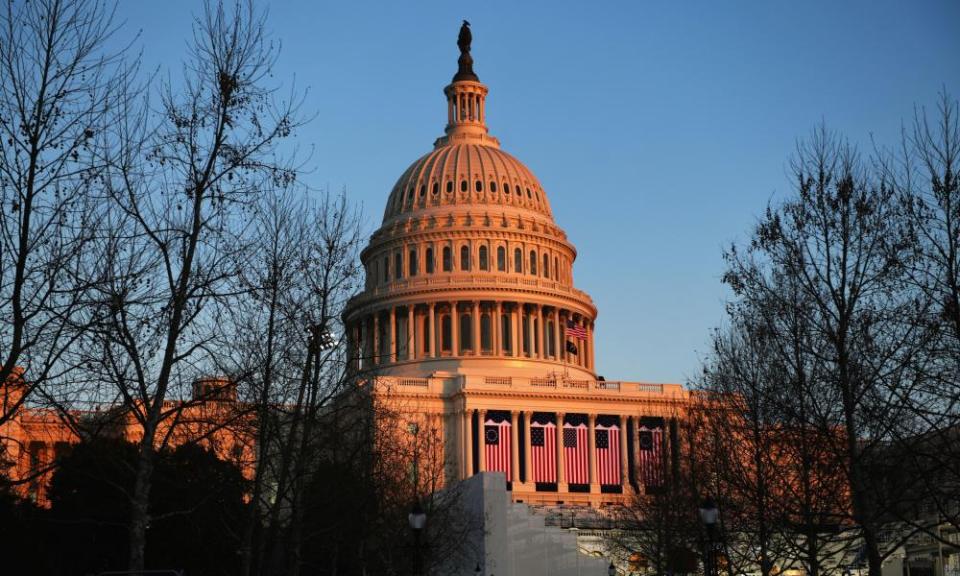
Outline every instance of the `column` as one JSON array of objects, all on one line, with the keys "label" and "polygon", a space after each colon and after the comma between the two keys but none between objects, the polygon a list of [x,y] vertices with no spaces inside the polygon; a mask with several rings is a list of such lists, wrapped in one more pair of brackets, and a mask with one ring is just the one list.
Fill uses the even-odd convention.
[{"label": "column", "polygon": [[621,479],[621,485],[625,492],[630,489],[629,478],[629,471],[627,445],[627,423],[628,417],[620,414],[618,423],[620,428],[620,457]]},{"label": "column", "polygon": [[537,337],[535,329],[535,317],[533,313],[527,314],[527,326],[528,330],[527,337],[528,335],[527,342],[528,348],[527,352],[530,358],[537,358],[536,349],[536,339]]},{"label": "column", "polygon": [[438,336],[435,313],[436,303],[434,302],[429,302],[429,345],[428,356],[433,359],[437,356],[436,352],[437,348]]},{"label": "column", "polygon": [[465,442],[464,451],[464,477],[466,478],[471,476],[473,471],[472,466],[473,461],[472,454],[472,446],[473,442],[472,437],[472,411],[465,408],[464,409],[464,438]]},{"label": "column", "polygon": [[565,413],[559,412],[556,415],[556,423],[557,427],[556,432],[556,459],[558,468],[557,473],[558,487],[558,491],[565,493],[568,489],[565,476],[565,452],[563,446],[563,425],[565,417]]},{"label": "column", "polygon": [[480,301],[473,301],[472,322],[472,330],[473,334],[472,341],[472,349],[475,356],[479,356],[481,354],[480,327]]},{"label": "column", "polygon": [[478,412],[478,445],[479,467],[479,472],[483,472],[486,471],[485,451],[485,430],[486,410],[481,408]]},{"label": "column", "polygon": [[412,360],[416,358],[415,349],[416,342],[415,335],[414,306],[413,304],[409,304],[407,308],[407,353],[406,360]]},{"label": "column", "polygon": [[587,358],[587,367],[591,370],[597,370],[593,362],[593,321],[589,321],[591,322],[587,322],[587,342],[589,342],[590,349],[590,354]]},{"label": "column", "polygon": [[547,351],[545,346],[546,330],[544,322],[543,305],[537,305],[538,319],[538,326],[539,328],[537,336],[539,340],[539,357],[543,359],[547,358]]},{"label": "column", "polygon": [[595,432],[596,420],[596,414],[588,414],[588,450],[589,476],[590,492],[593,493],[599,492],[599,481],[597,473],[596,450],[596,436]]},{"label": "column", "polygon": [[520,344],[518,336],[519,310],[522,305],[519,303],[513,303],[510,316],[511,332],[512,339],[511,344],[511,355],[514,357],[520,357]]},{"label": "column", "polygon": [[555,331],[554,329],[555,347],[555,359],[561,362],[564,357],[565,352],[562,347],[560,319],[559,308],[554,308],[554,323]]},{"label": "column", "polygon": [[507,479],[515,484],[519,481],[519,442],[518,419],[518,411],[511,411],[511,476]]},{"label": "column", "polygon": [[532,418],[533,411],[523,411],[524,431],[523,439],[524,449],[524,453],[525,457],[523,466],[524,470],[523,477],[525,482],[532,485],[534,481],[531,474],[531,447],[530,434]]},{"label": "column", "polygon": [[502,329],[501,310],[501,302],[497,300],[491,314],[491,321],[493,354],[496,358],[502,355],[501,333]]},{"label": "column", "polygon": [[375,311],[373,315],[373,351],[372,358],[375,365],[380,363],[380,340],[379,315],[379,311]]},{"label": "column", "polygon": [[459,314],[457,302],[455,301],[451,303],[451,345],[452,355],[455,356],[459,355]]},{"label": "column", "polygon": [[397,326],[396,319],[396,307],[390,307],[390,322],[389,326],[390,330],[389,338],[390,344],[390,356],[387,362],[396,362],[397,358],[397,345],[396,330]]}]

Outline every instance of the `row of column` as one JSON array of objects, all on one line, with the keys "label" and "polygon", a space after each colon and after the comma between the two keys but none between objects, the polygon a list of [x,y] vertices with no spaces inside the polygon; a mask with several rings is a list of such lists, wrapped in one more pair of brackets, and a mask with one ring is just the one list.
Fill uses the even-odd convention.
[{"label": "row of column", "polygon": [[[390,307],[370,314],[350,325],[351,353],[357,360],[357,369],[364,369],[396,362],[452,356],[522,357],[562,361],[592,370],[594,366],[593,327],[588,318],[571,311],[535,303],[492,301],[454,301]],[[567,333],[567,321],[585,329],[587,338],[574,338]],[[467,338],[462,340],[464,318],[470,323]],[[566,341],[573,342],[577,350],[576,354],[567,350]]]},{"label": "row of column", "polygon": [[[514,483],[520,482],[519,444],[523,441],[523,483],[533,485],[531,462],[531,419],[534,411],[511,411],[511,467]],[[472,419],[475,410],[470,409],[460,412],[460,475],[465,479],[474,473],[487,471],[484,446],[482,435],[477,442],[479,469],[473,471],[473,437],[474,431]],[[620,486],[629,488],[628,440],[627,433],[629,420],[634,419],[632,430],[637,430],[636,418],[632,416],[618,415],[620,462]],[[555,442],[558,492],[567,491],[565,456],[563,438],[563,425],[566,414],[559,411],[556,415],[556,437]],[[597,414],[588,414],[588,437],[589,483],[591,487],[591,493],[598,491],[599,485],[596,451],[596,422]],[[483,432],[487,409],[478,409],[479,430]],[[524,421],[523,439],[520,438],[518,423],[521,413]],[[634,450],[639,449],[638,442],[633,442]],[[639,462],[638,455],[634,452],[634,462]]]}]

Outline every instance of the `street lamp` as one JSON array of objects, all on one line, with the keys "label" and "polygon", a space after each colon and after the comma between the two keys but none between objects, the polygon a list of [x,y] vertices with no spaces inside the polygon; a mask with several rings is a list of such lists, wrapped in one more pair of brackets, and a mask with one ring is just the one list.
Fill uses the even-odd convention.
[{"label": "street lamp", "polygon": [[413,574],[417,575],[421,574],[421,560],[420,555],[421,535],[426,523],[426,514],[418,501],[415,501],[410,513],[408,515],[408,522],[413,533],[414,541],[413,568]]},{"label": "street lamp", "polygon": [[476,576],[480,576],[482,574],[482,570],[479,562],[477,562],[476,565],[474,572],[474,573]]},{"label": "street lamp", "polygon": [[707,535],[707,545],[704,557],[704,569],[706,576],[716,576],[716,567],[714,545],[714,534],[718,518],[719,512],[713,499],[709,496],[702,503],[699,509],[699,515],[701,520],[705,527]]},{"label": "street lamp", "polygon": [[608,576],[616,576],[616,568],[613,562],[611,561],[608,567],[607,572]]}]

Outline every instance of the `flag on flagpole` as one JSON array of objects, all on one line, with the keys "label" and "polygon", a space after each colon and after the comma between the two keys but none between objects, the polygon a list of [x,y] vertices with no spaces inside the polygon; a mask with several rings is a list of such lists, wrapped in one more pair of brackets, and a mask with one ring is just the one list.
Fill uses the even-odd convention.
[{"label": "flag on flagpole", "polygon": [[595,432],[597,468],[600,485],[621,485],[620,431],[618,426],[609,426],[597,425]]},{"label": "flag on flagpole", "polygon": [[485,467],[487,471],[500,471],[505,473],[507,481],[512,481],[511,424],[509,419],[497,422],[488,417],[485,422],[484,431],[485,457]]},{"label": "flag on flagpole", "polygon": [[587,331],[583,326],[576,323],[571,320],[567,320],[566,331],[568,337],[581,338],[587,338]]},{"label": "flag on flagpole", "polygon": [[539,483],[557,483],[556,464],[556,425],[552,423],[542,424],[531,420],[530,428],[531,448],[531,464],[533,481]]},{"label": "flag on flagpole", "polygon": [[581,422],[577,426],[567,422],[564,423],[563,440],[566,482],[570,484],[589,484],[588,431],[587,426]]}]

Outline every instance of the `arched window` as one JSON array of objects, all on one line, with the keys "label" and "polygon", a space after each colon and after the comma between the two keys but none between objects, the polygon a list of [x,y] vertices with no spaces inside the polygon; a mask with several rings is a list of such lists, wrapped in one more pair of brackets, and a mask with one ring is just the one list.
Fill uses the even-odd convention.
[{"label": "arched window", "polygon": [[530,326],[529,318],[525,313],[521,313],[520,318],[522,322],[521,337],[522,342],[523,354],[528,357],[531,356],[531,347],[530,343],[531,337],[529,328]]},{"label": "arched window", "polygon": [[557,257],[554,257],[554,279],[558,281],[559,281],[559,262]]},{"label": "arched window", "polygon": [[514,252],[514,269],[515,273],[522,273],[523,258],[521,248],[516,248]]},{"label": "arched window", "polygon": [[492,341],[491,320],[491,316],[488,314],[482,314],[480,318],[481,340],[480,347],[482,352],[488,352],[492,351]]},{"label": "arched window", "polygon": [[478,180],[475,181],[475,188],[476,192],[481,192],[482,190],[482,181],[478,179]]},{"label": "arched window", "polygon": [[439,190],[439,184],[438,182],[434,182],[432,186],[432,194],[434,195],[438,194]]},{"label": "arched window", "polygon": [[545,254],[543,256],[543,275],[546,279],[550,277],[549,270],[549,264],[550,262],[549,255]]},{"label": "arched window", "polygon": [[402,257],[402,253],[398,252],[395,255],[394,263],[395,261],[394,267],[395,279],[402,279],[403,275]]},{"label": "arched window", "polygon": [[468,246],[465,245],[460,248],[460,269],[463,271],[470,271],[470,251]]},{"label": "arched window", "polygon": [[480,246],[479,251],[479,269],[483,271],[487,271],[489,269],[488,264],[488,248],[485,246]]},{"label": "arched window", "polygon": [[452,193],[453,191],[454,183],[451,181],[447,181],[446,186],[446,192],[448,193]]},{"label": "arched window", "polygon": [[425,196],[426,189],[426,185],[424,184],[420,186],[419,195],[421,198]]},{"label": "arched window", "polygon": [[426,273],[430,274],[434,273],[434,256],[432,247],[427,247],[425,255],[426,261],[425,263]]},{"label": "arched window", "polygon": [[385,283],[389,282],[389,257],[384,255],[383,261],[382,272],[383,282]]},{"label": "arched window", "polygon": [[510,187],[508,183],[504,183],[503,186],[503,190],[504,194],[510,194]]},{"label": "arched window", "polygon": [[473,350],[471,316],[464,312],[460,317],[459,335],[460,353],[462,353],[467,350]]},{"label": "arched window", "polygon": [[444,246],[442,252],[442,268],[444,272],[450,272],[452,269],[452,257],[451,248],[448,246]]},{"label": "arched window", "polygon": [[506,270],[506,252],[504,246],[497,247],[497,269],[502,272]]},{"label": "arched window", "polygon": [[466,180],[462,180],[460,186],[461,192],[466,192],[468,189],[468,184]]},{"label": "arched window", "polygon": [[418,265],[417,252],[414,248],[409,251],[409,269],[408,276],[416,276],[418,273]]},{"label": "arched window", "polygon": [[497,185],[495,181],[491,181],[489,184],[489,188],[491,192],[496,192],[497,190]]},{"label": "arched window", "polygon": [[531,250],[529,254],[530,258],[530,266],[529,273],[532,275],[537,275],[537,256],[535,251]]},{"label": "arched window", "polygon": [[441,350],[447,352],[451,351],[452,345],[452,322],[450,314],[445,314],[441,320]]}]

